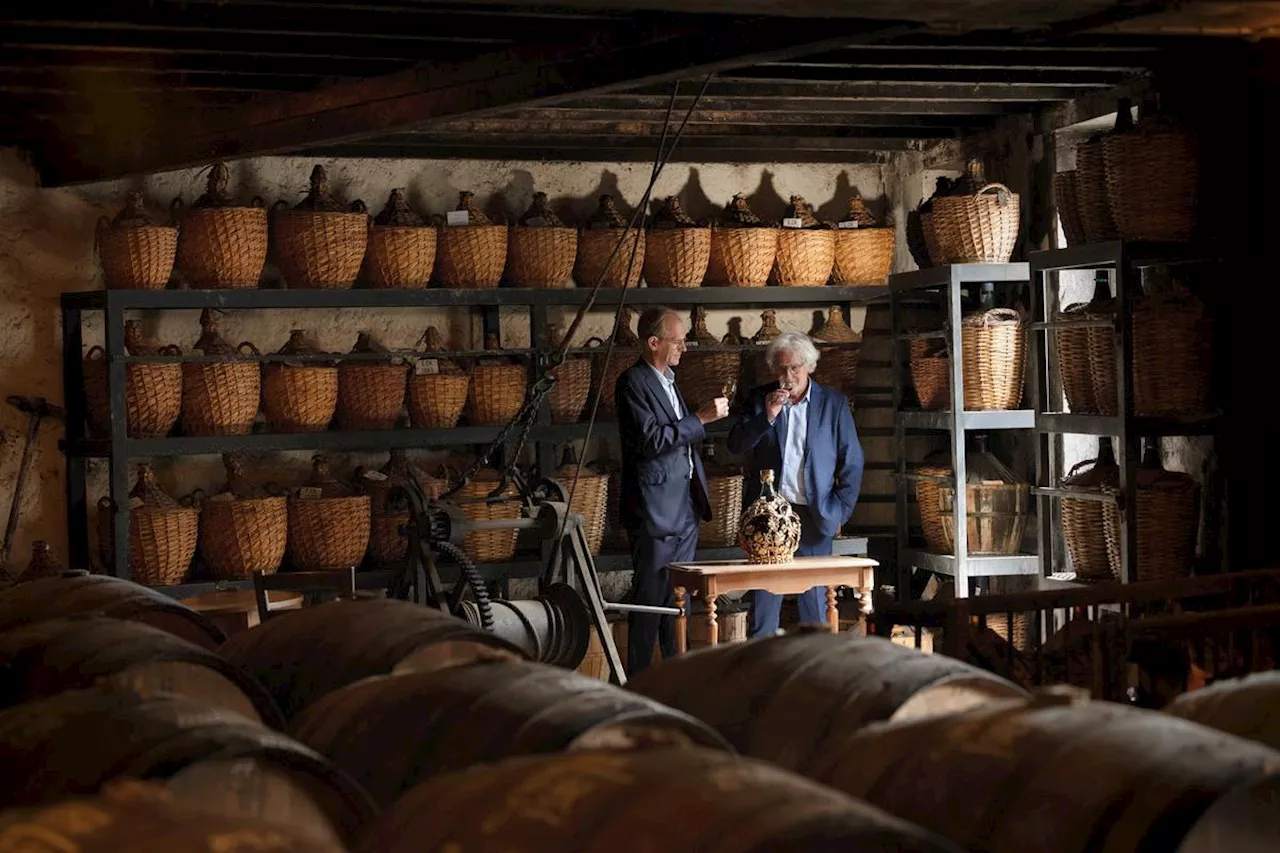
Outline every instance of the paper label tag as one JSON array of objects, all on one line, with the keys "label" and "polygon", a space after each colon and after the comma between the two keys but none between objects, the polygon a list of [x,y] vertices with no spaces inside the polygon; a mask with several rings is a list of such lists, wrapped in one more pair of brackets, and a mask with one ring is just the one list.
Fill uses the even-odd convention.
[{"label": "paper label tag", "polygon": [[803,228],[803,219],[796,217],[790,217],[783,219],[782,224],[784,228],[797,229]]},{"label": "paper label tag", "polygon": [[433,375],[439,373],[439,361],[436,359],[419,359],[414,366],[414,375]]},{"label": "paper label tag", "polygon": [[387,481],[388,476],[379,471],[366,471],[363,476],[366,479],[377,482]]},{"label": "paper label tag", "polygon": [[224,492],[217,494],[210,498],[210,502],[229,502],[234,500],[234,495],[229,492]]},{"label": "paper label tag", "polygon": [[462,226],[469,225],[469,211],[463,210],[455,210],[453,211],[448,211],[446,215],[446,224],[449,226]]},{"label": "paper label tag", "polygon": [[317,499],[322,497],[322,490],[318,487],[300,487],[298,494],[299,499]]},{"label": "paper label tag", "polygon": [[140,497],[132,497],[129,503],[129,507],[132,509],[143,507],[145,504],[144,500]]},{"label": "paper label tag", "polygon": [[844,221],[840,221],[837,226],[840,230],[855,230],[859,227],[859,223],[855,220],[848,220]]},{"label": "paper label tag", "polygon": [[543,227],[548,224],[546,218],[542,217],[533,217],[525,221],[525,225],[531,227]]}]

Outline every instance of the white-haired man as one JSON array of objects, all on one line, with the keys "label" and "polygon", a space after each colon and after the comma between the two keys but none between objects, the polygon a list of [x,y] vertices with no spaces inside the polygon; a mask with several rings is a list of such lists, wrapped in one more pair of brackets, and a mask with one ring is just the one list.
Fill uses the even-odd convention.
[{"label": "white-haired man", "polygon": [[[743,417],[733,426],[727,443],[731,452],[746,455],[747,501],[754,500],[759,491],[759,472],[773,469],[779,493],[793,505],[803,523],[799,555],[831,555],[833,537],[853,512],[859,495],[864,463],[863,454],[847,399],[838,391],[815,382],[811,378],[820,354],[806,334],[784,331],[767,346],[766,359],[777,380],[752,391]],[[781,596],[757,589],[752,594],[749,636],[775,635],[779,626]],[[799,596],[799,614],[801,623],[823,623],[826,618],[825,588],[816,587]]]}]

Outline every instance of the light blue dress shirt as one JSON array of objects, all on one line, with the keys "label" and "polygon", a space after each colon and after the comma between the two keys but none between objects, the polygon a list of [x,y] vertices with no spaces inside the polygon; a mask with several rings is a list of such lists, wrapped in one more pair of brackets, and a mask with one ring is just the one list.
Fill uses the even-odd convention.
[{"label": "light blue dress shirt", "polygon": [[791,503],[797,505],[807,505],[807,496],[803,473],[803,467],[806,453],[808,409],[812,388],[810,381],[804,397],[797,403],[785,405],[779,416],[786,419],[784,423],[787,431],[785,445],[782,449],[782,468],[779,481],[779,494]]},{"label": "light blue dress shirt", "polygon": [[[650,364],[648,365],[659,377],[673,410],[678,418],[684,418],[686,413],[680,399],[675,383],[675,376],[669,367],[663,372]],[[694,466],[691,446],[687,450],[689,470],[688,477],[692,479],[694,472]]]}]

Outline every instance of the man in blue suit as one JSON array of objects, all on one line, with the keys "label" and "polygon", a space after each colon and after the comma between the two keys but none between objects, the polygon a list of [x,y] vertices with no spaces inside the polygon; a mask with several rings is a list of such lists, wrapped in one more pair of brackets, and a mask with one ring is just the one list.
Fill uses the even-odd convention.
[{"label": "man in blue suit", "polygon": [[[766,360],[778,381],[753,389],[743,418],[734,425],[727,442],[731,453],[746,454],[746,503],[758,497],[760,471],[774,470],[777,491],[795,507],[803,527],[797,556],[832,554],[832,539],[854,510],[860,490],[864,459],[847,398],[834,389],[819,384],[810,378],[820,354],[807,336],[796,332],[783,332],[766,347]],[[781,596],[757,589],[752,594],[749,636],[772,636],[779,628]],[[799,597],[800,623],[824,623],[826,619],[825,587],[814,587]]]},{"label": "man in blue suit", "polygon": [[[711,520],[706,477],[696,447],[706,436],[705,425],[728,415],[728,398],[719,397],[696,412],[688,412],[676,386],[674,371],[685,349],[686,328],[678,314],[667,308],[650,308],[640,317],[638,329],[642,350],[641,359],[620,376],[614,391],[623,459],[619,508],[630,540],[634,570],[631,603],[669,607],[673,597],[666,565],[694,559],[700,520]],[[660,641],[664,658],[676,654],[673,618],[643,613],[629,614],[629,672],[634,675],[648,665],[656,639]]]}]

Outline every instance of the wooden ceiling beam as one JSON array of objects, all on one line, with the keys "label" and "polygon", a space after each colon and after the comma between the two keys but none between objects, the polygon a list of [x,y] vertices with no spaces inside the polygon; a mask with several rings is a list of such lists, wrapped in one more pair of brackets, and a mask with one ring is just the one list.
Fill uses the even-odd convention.
[{"label": "wooden ceiling beam", "polygon": [[[735,75],[717,77],[709,86],[706,96],[714,98],[835,99],[839,100],[960,101],[994,102],[1007,101],[1026,102],[1068,100],[1081,94],[1081,87],[1075,86],[998,83],[946,82],[918,83],[818,81],[794,81],[749,78]],[[633,90],[636,94],[660,95],[662,91],[653,87],[639,87]]]},{"label": "wooden ceiling beam", "polygon": [[[425,132],[411,132],[391,134],[377,138],[379,142],[415,142],[427,139],[458,135],[460,143],[473,138],[478,143],[491,136],[587,136],[629,136],[646,137],[656,141],[662,135],[663,121],[607,121],[596,119],[586,121],[536,120],[521,118],[494,118],[479,120],[442,123]],[[776,137],[780,136],[846,138],[924,138],[931,139],[954,138],[957,134],[956,128],[948,126],[918,126],[890,125],[880,126],[820,125],[773,122],[766,124],[691,123],[685,127],[682,140],[706,137],[722,138],[726,136],[755,137]]]},{"label": "wooden ceiling beam", "polygon": [[[802,112],[835,115],[876,115],[997,116],[1026,107],[1029,102],[1004,102],[969,100],[905,100],[893,97],[879,100],[852,98],[801,98],[761,95],[735,95],[727,97],[706,97],[699,101],[699,108],[706,110],[747,110],[764,115],[775,112]],[[629,93],[607,93],[580,100],[574,99],[557,106],[581,109],[665,109],[669,99],[660,95],[641,95]],[[676,100],[676,111],[686,111],[693,100],[688,96]]]},{"label": "wooden ceiling beam", "polygon": [[[948,128],[988,125],[992,119],[985,115],[928,115],[841,113],[797,110],[772,112],[723,109],[710,110],[699,107],[690,117],[688,128],[731,125],[736,127],[798,125],[810,127],[833,126],[847,127]],[[570,107],[546,107],[541,109],[523,110],[501,114],[501,120],[532,122],[577,123],[581,124],[631,122],[662,124],[666,115],[666,109],[581,109]]]},{"label": "wooden ceiling beam", "polygon": [[[317,159],[338,158],[378,158],[395,159],[414,158],[542,162],[651,163],[654,149],[636,146],[618,148],[602,147],[597,141],[586,140],[575,146],[559,145],[538,148],[528,143],[521,147],[433,146],[429,152],[363,142],[301,150],[297,156]],[[780,146],[772,150],[746,149],[703,149],[677,147],[668,162],[765,163],[776,162],[803,163],[880,164],[888,162],[893,152],[881,150],[850,151],[844,150],[792,150]]]}]

